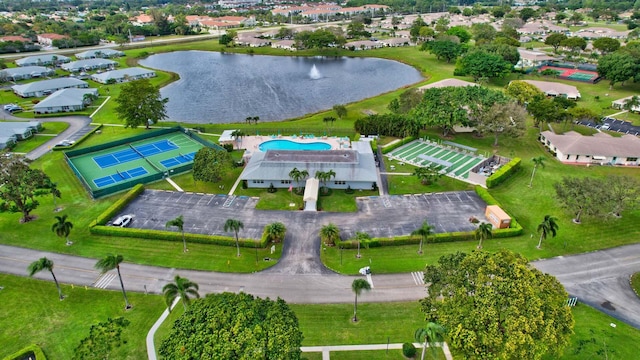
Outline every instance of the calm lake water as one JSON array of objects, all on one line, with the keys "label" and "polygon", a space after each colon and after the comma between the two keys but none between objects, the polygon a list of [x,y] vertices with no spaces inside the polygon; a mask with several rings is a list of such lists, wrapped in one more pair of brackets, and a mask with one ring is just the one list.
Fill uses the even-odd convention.
[{"label": "calm lake water", "polygon": [[346,58],[265,56],[196,51],[181,51],[153,55],[139,62],[144,66],[174,72],[180,75],[180,80],[161,89],[162,96],[170,99],[167,107],[168,119],[190,123],[217,123],[244,122],[246,117],[260,116],[260,122],[287,119],[330,108],[337,104],[344,104],[375,96],[419,81],[423,79],[418,71],[411,67],[395,61],[371,58]]}]

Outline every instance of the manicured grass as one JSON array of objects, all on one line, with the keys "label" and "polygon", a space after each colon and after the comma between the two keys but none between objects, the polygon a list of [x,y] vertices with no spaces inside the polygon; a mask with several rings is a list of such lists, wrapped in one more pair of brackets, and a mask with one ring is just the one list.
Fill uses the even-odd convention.
[{"label": "manicured grass", "polygon": [[[342,351],[330,352],[330,358],[333,360],[368,360],[375,359],[406,360],[402,353],[402,350],[398,349],[390,349],[392,350],[368,351]],[[303,353],[303,358],[305,357],[309,360],[322,359],[322,353]],[[441,360],[446,359],[441,349],[438,349],[435,360]],[[425,358],[427,359],[434,360],[433,356],[429,349]],[[416,359],[419,359],[421,355],[421,348],[417,348]]]},{"label": "manicured grass", "polygon": [[640,296],[640,272],[632,275],[630,282],[632,288],[637,295]]},{"label": "manicured grass", "polygon": [[89,335],[89,330],[92,325],[105,321],[109,318],[123,316],[130,321],[130,325],[123,331],[123,338],[127,342],[113,352],[112,359],[139,359],[146,358],[145,336],[151,326],[164,309],[163,299],[159,296],[128,292],[127,296],[134,308],[126,312],[121,291],[102,291],[90,288],[62,285],[63,292],[67,297],[62,301],[58,300],[57,291],[53,282],[23,278],[15,276],[0,274],[0,286],[5,287],[0,292],[0,299],[4,309],[0,314],[0,326],[3,330],[0,339],[0,359],[34,342],[41,347],[49,359],[72,359],[74,349],[79,345],[81,340]]},{"label": "manicured grass", "polygon": [[58,134],[62,132],[68,128],[69,124],[65,122],[45,122],[47,123],[42,123],[43,125],[43,130],[38,133],[40,134]]},{"label": "manicured grass", "polygon": [[27,153],[33,150],[43,144],[52,139],[52,136],[40,135],[37,134],[25,140],[18,141],[16,145],[12,150],[12,152],[21,153]]}]

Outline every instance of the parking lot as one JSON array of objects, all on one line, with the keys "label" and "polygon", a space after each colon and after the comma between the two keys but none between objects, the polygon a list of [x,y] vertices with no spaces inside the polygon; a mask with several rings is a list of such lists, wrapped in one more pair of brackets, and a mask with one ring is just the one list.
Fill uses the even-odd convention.
[{"label": "parking lot", "polygon": [[640,126],[634,126],[631,122],[620,120],[610,117],[604,117],[598,124],[594,121],[584,120],[578,121],[577,124],[578,124],[594,128],[598,130],[606,130],[611,131],[638,136],[640,133]]}]

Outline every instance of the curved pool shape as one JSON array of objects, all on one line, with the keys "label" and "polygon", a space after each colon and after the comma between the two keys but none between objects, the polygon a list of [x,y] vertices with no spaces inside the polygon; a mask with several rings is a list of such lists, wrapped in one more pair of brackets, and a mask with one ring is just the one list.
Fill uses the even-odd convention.
[{"label": "curved pool shape", "polygon": [[259,146],[260,151],[275,150],[331,150],[331,145],[327,143],[323,142],[303,143],[296,142],[288,140],[272,140],[261,143]]}]

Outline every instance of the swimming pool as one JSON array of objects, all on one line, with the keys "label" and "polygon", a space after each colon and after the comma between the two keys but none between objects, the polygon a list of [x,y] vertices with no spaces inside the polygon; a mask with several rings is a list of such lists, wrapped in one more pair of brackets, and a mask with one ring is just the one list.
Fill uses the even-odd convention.
[{"label": "swimming pool", "polygon": [[282,140],[272,140],[261,143],[259,146],[260,151],[275,150],[331,150],[331,145],[327,143],[323,142],[301,143],[288,140]]},{"label": "swimming pool", "polygon": [[301,143],[289,140],[268,140],[259,145],[260,151],[275,150],[331,150],[331,144],[323,142]]}]

